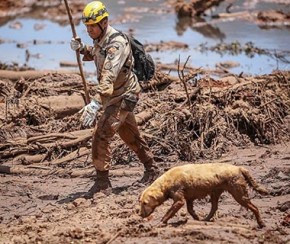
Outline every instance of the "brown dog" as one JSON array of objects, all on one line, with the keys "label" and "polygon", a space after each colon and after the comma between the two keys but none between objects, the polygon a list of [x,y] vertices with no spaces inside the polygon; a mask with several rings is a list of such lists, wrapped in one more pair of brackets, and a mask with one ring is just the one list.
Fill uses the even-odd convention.
[{"label": "brown dog", "polygon": [[193,218],[198,220],[198,217],[193,209],[193,201],[196,199],[201,199],[210,194],[212,207],[210,212],[204,220],[209,221],[215,213],[218,207],[218,201],[220,196],[224,191],[228,191],[234,198],[240,204],[253,212],[260,227],[264,227],[265,225],[262,220],[257,207],[253,204],[251,202],[248,196],[247,184],[261,194],[268,194],[267,190],[257,184],[255,180],[251,176],[248,170],[242,167],[232,165],[223,163],[210,163],[206,164],[189,164],[172,168],[158,178],[148,187],[144,190],[140,197],[141,210],[140,215],[144,218],[149,216],[154,211],[156,207],[160,205],[165,201],[170,198],[174,201],[171,207],[161,220],[165,225],[169,219],[173,217],[180,208],[186,203],[188,211]]}]

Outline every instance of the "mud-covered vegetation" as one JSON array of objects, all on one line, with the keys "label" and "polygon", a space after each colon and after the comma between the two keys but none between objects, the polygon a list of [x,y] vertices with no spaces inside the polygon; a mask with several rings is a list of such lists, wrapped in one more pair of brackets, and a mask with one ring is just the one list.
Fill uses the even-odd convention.
[{"label": "mud-covered vegetation", "polygon": [[[153,153],[155,161],[163,172],[174,166],[187,163],[224,162],[243,166],[249,170],[256,180],[269,190],[269,196],[260,196],[251,192],[250,196],[260,212],[266,227],[259,229],[251,212],[243,209],[227,194],[222,195],[217,212],[211,222],[192,220],[184,208],[165,226],[159,226],[161,218],[169,208],[171,201],[160,206],[148,219],[142,219],[137,213],[139,195],[146,186],[135,183],[142,175],[143,167],[133,153],[125,146],[117,135],[113,138],[112,145],[113,162],[110,173],[113,189],[109,195],[99,192],[89,199],[85,198],[85,194],[94,182],[95,170],[91,164],[91,136],[94,128],[83,128],[79,121],[79,111],[84,105],[85,94],[81,78],[77,71],[58,71],[36,70],[25,65],[0,63],[0,243],[233,243],[289,243],[290,205],[290,172],[289,168],[290,152],[290,70],[279,70],[263,75],[233,74],[230,69],[238,64],[234,62],[219,63],[213,70],[206,67],[195,68],[179,60],[171,64],[157,63],[157,72],[149,83],[142,84],[143,91],[135,111],[138,125]],[[186,18],[192,28],[232,18],[239,18],[267,28],[289,25],[289,14],[286,10],[270,11],[236,12],[232,1],[169,1],[164,1],[162,10],[158,7],[145,10],[154,13],[175,13],[179,24]],[[28,16],[38,19],[48,19],[65,25],[69,24],[63,1],[56,0],[46,1],[7,1],[0,2],[0,25],[20,16]],[[265,55],[289,63],[284,53],[259,48],[259,42],[242,44],[237,41],[229,44],[223,43],[210,47],[205,44],[200,46],[201,51],[233,55],[243,52],[247,55]],[[188,43],[172,42],[146,43],[146,51],[188,50]],[[209,199],[194,201],[194,208],[201,217],[209,213]],[[84,6],[84,1],[71,1],[72,12],[78,24],[77,16]],[[92,82],[87,84],[90,96],[96,94],[96,84]],[[212,14],[213,9],[220,4],[225,4],[224,12]],[[121,20],[133,19],[132,10]],[[288,6],[289,2],[279,0],[280,6]],[[111,23],[122,21],[116,17]]]},{"label": "mud-covered vegetation", "polygon": [[[229,75],[219,79],[207,78],[198,78],[201,74],[196,71],[192,77],[190,73],[180,80],[172,80],[166,74],[159,72],[151,82],[155,85],[146,84],[140,103],[137,108],[137,119],[155,156],[164,160],[170,155],[175,159],[189,161],[204,158],[217,158],[228,151],[231,146],[264,145],[281,143],[290,139],[288,126],[289,110],[289,83],[290,73],[279,71],[269,75],[254,77],[246,77]],[[6,105],[1,119],[2,125],[0,129],[1,143],[1,160],[15,163],[16,157],[22,160],[32,157],[40,162],[60,159],[72,153],[76,155],[77,151],[90,148],[90,135],[92,131],[81,128],[78,119],[82,103],[83,89],[79,75],[49,74],[36,79],[28,81],[22,80],[11,82],[1,82],[2,92],[2,100]],[[123,157],[127,157],[130,153],[125,146],[121,146],[114,150],[114,157],[116,161],[124,161]],[[92,84],[90,93],[94,94],[94,88]],[[91,151],[86,150],[86,156]],[[38,158],[35,154],[40,154]]]}]

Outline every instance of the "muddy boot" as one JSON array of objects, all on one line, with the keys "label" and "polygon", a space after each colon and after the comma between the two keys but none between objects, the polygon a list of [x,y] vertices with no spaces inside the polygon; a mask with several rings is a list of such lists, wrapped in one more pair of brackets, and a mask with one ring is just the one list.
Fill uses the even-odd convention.
[{"label": "muddy boot", "polygon": [[137,182],[144,184],[149,184],[156,180],[158,177],[160,173],[160,171],[156,165],[150,164],[144,164],[145,169],[143,177]]},{"label": "muddy boot", "polygon": [[94,184],[90,189],[86,195],[87,198],[89,198],[93,197],[95,193],[100,192],[102,192],[106,194],[107,195],[111,193],[111,187],[112,189],[111,183],[108,176],[109,172],[110,171],[97,171],[97,174],[96,179]]}]

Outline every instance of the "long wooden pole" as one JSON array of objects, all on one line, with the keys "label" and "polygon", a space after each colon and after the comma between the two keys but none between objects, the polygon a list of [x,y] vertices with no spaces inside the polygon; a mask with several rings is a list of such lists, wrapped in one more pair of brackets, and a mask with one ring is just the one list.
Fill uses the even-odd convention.
[{"label": "long wooden pole", "polygon": [[[86,104],[90,103],[90,99],[89,94],[87,87],[86,81],[84,76],[83,67],[81,62],[80,51],[78,50],[76,50],[76,55],[79,68],[80,73],[82,80],[84,88],[85,96],[85,102]],[[67,0],[64,0],[66,8],[70,23],[72,32],[74,38],[77,38],[77,36],[74,23],[73,22],[71,11],[68,4]]]}]

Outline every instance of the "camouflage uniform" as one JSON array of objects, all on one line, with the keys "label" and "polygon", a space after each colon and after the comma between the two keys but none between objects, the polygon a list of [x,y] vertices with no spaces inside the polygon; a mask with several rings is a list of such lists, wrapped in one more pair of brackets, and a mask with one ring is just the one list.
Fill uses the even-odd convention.
[{"label": "camouflage uniform", "polygon": [[144,165],[146,169],[151,167],[153,163],[153,156],[150,152],[148,145],[140,135],[134,115],[131,109],[124,108],[123,102],[126,97],[131,97],[135,98],[137,102],[141,89],[136,76],[132,70],[134,60],[132,54],[129,42],[122,35],[115,36],[112,40],[108,37],[117,32],[114,28],[109,25],[102,39],[94,41],[94,47],[86,46],[82,52],[84,61],[95,61],[99,83],[97,91],[103,106],[104,111],[97,123],[93,134],[92,149],[92,161],[97,171],[106,171],[110,170],[111,160],[110,142],[117,131],[122,139],[137,155],[140,160]]}]

